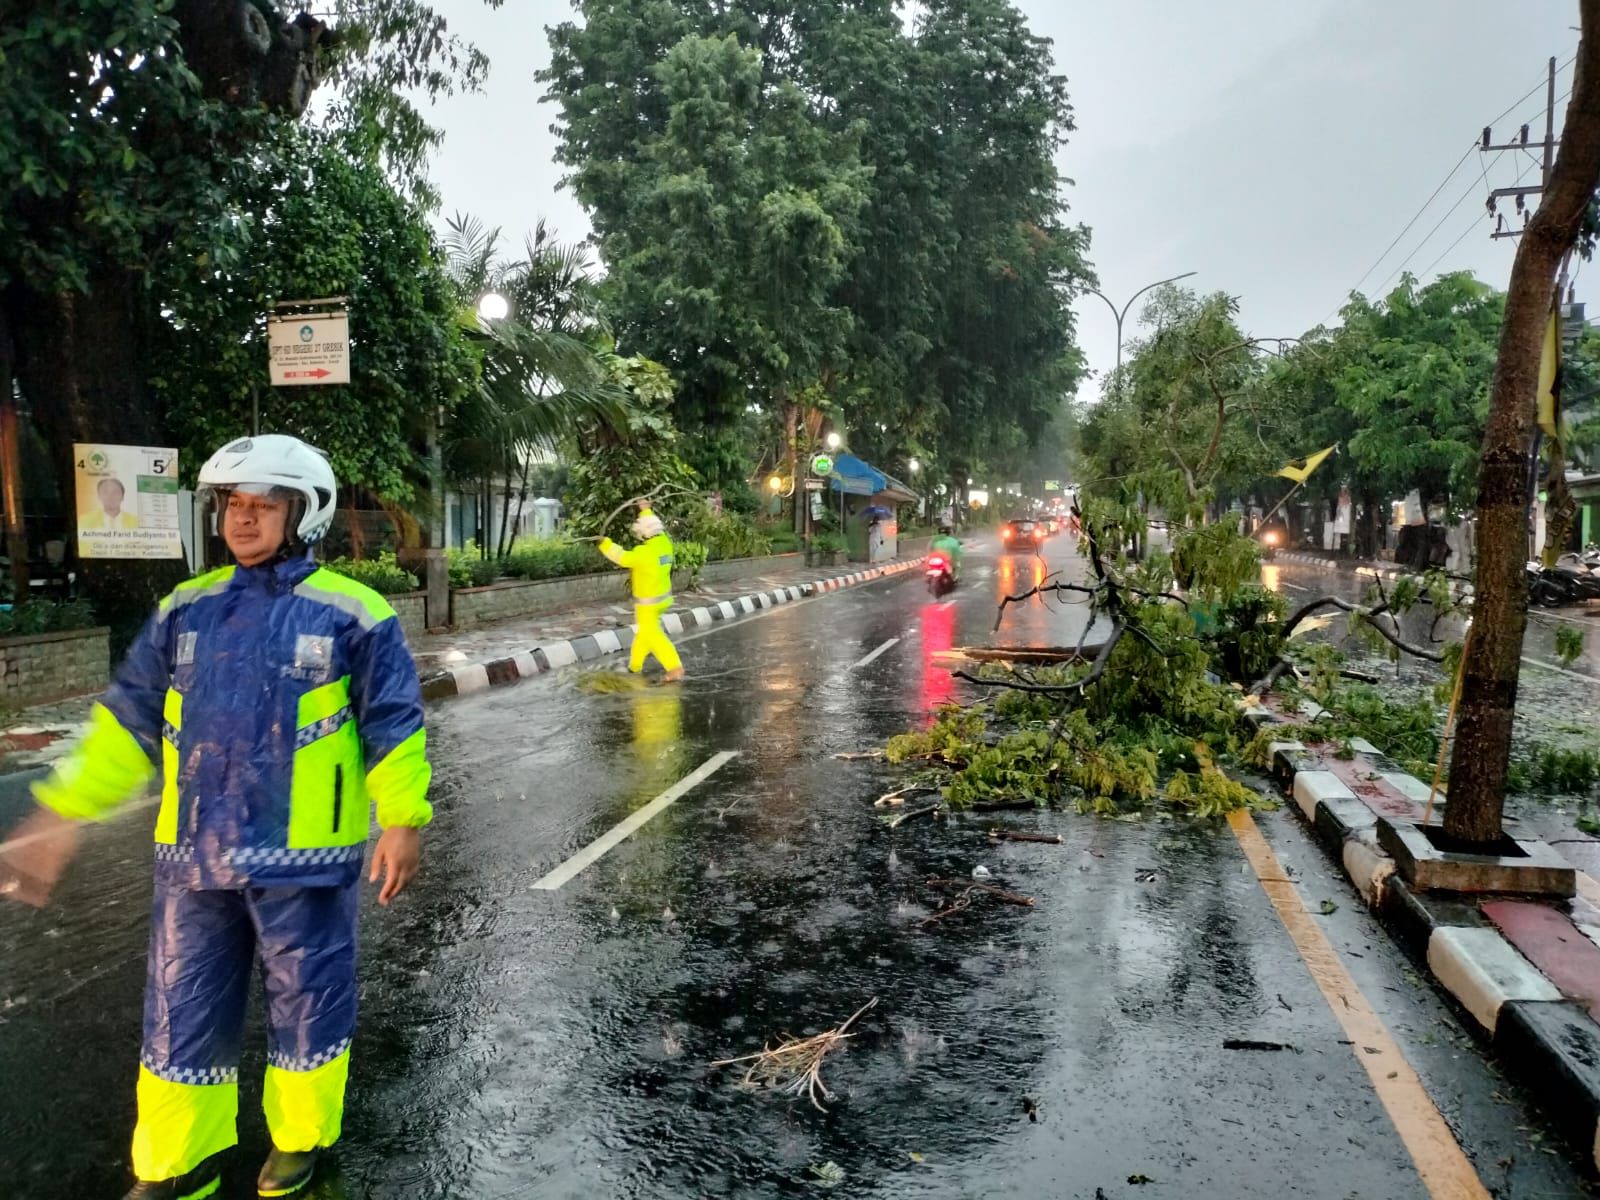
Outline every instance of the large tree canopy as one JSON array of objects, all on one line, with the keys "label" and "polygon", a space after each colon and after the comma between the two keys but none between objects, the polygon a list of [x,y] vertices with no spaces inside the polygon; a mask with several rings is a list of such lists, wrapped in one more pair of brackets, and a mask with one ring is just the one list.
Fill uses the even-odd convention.
[{"label": "large tree canopy", "polygon": [[792,407],[830,409],[849,427],[853,448],[883,459],[904,458],[913,445],[951,461],[1010,446],[1011,430],[1036,438],[1075,384],[1079,371],[1062,285],[1082,274],[1086,232],[1066,226],[1055,153],[1072,125],[1063,80],[1052,72],[1048,41],[1033,36],[1013,6],[1000,0],[924,4],[915,31],[906,32],[891,0],[828,3],[589,0],[578,5],[581,19],[552,29],[553,60],[544,77],[562,110],[560,154],[575,192],[591,212],[626,334],[679,375],[682,425],[730,425],[750,403],[783,415],[794,435]]},{"label": "large tree canopy", "polygon": [[[0,189],[9,199],[0,214],[0,395],[16,389],[52,453],[59,480],[70,479],[70,447],[76,441],[165,444],[175,435],[150,376],[156,373],[153,348],[165,341],[165,287],[183,273],[174,260],[189,259],[199,288],[210,268],[226,276],[249,262],[266,229],[237,199],[258,192],[261,180],[294,181],[305,146],[286,134],[325,79],[334,81],[333,110],[348,135],[363,141],[361,161],[385,161],[400,186],[417,187],[415,169],[434,135],[407,97],[478,82],[485,65],[481,55],[449,38],[440,17],[418,0],[329,0],[315,16],[274,0],[86,0],[33,6],[28,16],[0,23],[0,56],[7,74],[0,96]],[[173,568],[95,561],[82,574],[104,617],[124,627],[170,582]],[[326,272],[302,262],[301,274],[347,274],[342,267]],[[416,244],[396,250],[416,256]]]}]

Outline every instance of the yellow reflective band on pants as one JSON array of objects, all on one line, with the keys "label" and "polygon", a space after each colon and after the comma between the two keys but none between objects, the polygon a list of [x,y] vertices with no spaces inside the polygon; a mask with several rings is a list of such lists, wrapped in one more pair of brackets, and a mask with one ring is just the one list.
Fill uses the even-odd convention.
[{"label": "yellow reflective band on pants", "polygon": [[635,608],[637,628],[630,654],[630,670],[635,673],[641,672],[647,658],[653,655],[665,670],[670,671],[681,669],[681,659],[661,624],[661,617],[670,604],[669,602]]},{"label": "yellow reflective band on pants", "polygon": [[185,1174],[213,1154],[233,1146],[237,1140],[238,1083],[196,1085],[165,1081],[141,1066],[137,1086],[138,1119],[132,1145],[132,1166],[137,1179],[156,1182]]},{"label": "yellow reflective band on pants", "polygon": [[263,1105],[271,1138],[276,1148],[288,1152],[303,1152],[335,1144],[341,1133],[344,1096],[348,1076],[349,1052],[345,1051],[330,1062],[309,1071],[291,1071],[269,1065],[266,1070]]},{"label": "yellow reflective band on pants", "polygon": [[[211,1156],[237,1143],[238,1083],[195,1085],[166,1081],[141,1066],[137,1088],[138,1118],[132,1145],[132,1166],[138,1180],[159,1181],[185,1174]],[[347,1050],[333,1060],[310,1071],[292,1071],[268,1065],[265,1076],[263,1107],[271,1140],[281,1151],[302,1152],[333,1145],[340,1137],[350,1055]]]}]

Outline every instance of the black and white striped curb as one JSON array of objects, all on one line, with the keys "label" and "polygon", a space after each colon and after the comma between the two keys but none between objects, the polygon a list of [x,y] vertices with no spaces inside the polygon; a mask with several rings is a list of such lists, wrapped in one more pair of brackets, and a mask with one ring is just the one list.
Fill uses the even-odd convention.
[{"label": "black and white striped curb", "polygon": [[[1324,570],[1348,570],[1362,577],[1392,581],[1407,577],[1420,577],[1420,573],[1414,570],[1397,567],[1377,567],[1335,559],[1295,553],[1277,553],[1273,562],[1313,567]],[[1457,585],[1457,596],[1469,600],[1475,596],[1474,586],[1469,583]]]},{"label": "black and white striped curb", "polygon": [[[1473,1018],[1508,1071],[1517,1076],[1574,1146],[1600,1166],[1600,1024],[1589,1015],[1581,998],[1567,995],[1490,922],[1469,894],[1416,890],[1397,872],[1395,860],[1378,844],[1378,815],[1339,775],[1388,786],[1413,801],[1424,802],[1430,789],[1364,739],[1352,739],[1353,771],[1336,773],[1297,737],[1302,728],[1258,707],[1245,713],[1249,724],[1283,736],[1270,744],[1271,770],[1323,847],[1336,857],[1362,898],[1414,958],[1425,964],[1436,982]],[[1591,941],[1600,940],[1600,931],[1578,926]]]},{"label": "black and white striped curb", "polygon": [[[629,625],[535,646],[516,654],[484,662],[455,665],[425,677],[421,682],[424,699],[431,700],[475,693],[631,649],[637,626]],[[669,635],[678,635],[777,608],[782,605],[915,569],[926,560],[918,557],[841,576],[747,595],[664,615],[661,622]]]}]

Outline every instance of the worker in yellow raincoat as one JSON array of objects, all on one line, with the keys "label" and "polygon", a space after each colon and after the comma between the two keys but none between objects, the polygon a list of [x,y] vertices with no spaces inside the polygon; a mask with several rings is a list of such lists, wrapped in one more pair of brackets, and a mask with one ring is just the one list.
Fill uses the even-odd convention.
[{"label": "worker in yellow raincoat", "polygon": [[641,504],[640,514],[631,529],[640,542],[634,548],[625,550],[609,538],[602,539],[598,548],[610,561],[630,571],[637,627],[630,654],[630,671],[640,673],[647,658],[653,655],[664,669],[669,682],[682,680],[684,673],[679,655],[662,626],[661,616],[673,605],[671,576],[674,564],[674,549],[661,521],[646,504]]}]

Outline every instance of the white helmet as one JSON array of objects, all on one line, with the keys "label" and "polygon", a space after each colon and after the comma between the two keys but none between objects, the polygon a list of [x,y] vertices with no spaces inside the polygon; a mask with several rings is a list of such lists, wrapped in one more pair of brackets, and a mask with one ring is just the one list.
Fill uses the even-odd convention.
[{"label": "white helmet", "polygon": [[291,537],[306,546],[320,541],[330,528],[336,506],[337,483],[326,454],[297,438],[280,434],[266,434],[231,442],[217,451],[198,473],[201,495],[234,490],[267,491],[279,489],[297,494],[303,500],[298,526]]}]

